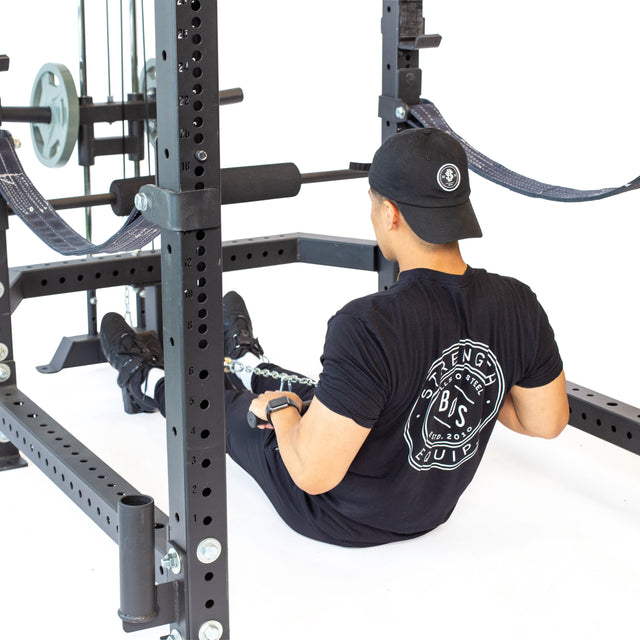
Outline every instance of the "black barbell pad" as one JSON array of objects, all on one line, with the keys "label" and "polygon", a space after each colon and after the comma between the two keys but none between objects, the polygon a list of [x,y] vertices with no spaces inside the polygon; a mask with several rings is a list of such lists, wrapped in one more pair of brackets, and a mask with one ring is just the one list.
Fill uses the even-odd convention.
[{"label": "black barbell pad", "polygon": [[[302,182],[301,174],[294,163],[282,163],[280,164],[251,166],[231,168],[222,168],[221,173],[221,203],[224,205],[291,197],[295,196],[299,193]],[[129,214],[134,205],[134,198],[142,186],[155,183],[155,175],[135,178],[119,179],[112,182],[110,186],[110,191],[115,197],[115,201],[111,206],[115,214],[119,216],[125,216]]]}]

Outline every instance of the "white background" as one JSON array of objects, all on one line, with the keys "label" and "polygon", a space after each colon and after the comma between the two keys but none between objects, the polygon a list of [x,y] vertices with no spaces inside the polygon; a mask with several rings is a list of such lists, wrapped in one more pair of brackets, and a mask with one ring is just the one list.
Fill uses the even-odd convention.
[{"label": "white background", "polygon": [[[447,525],[420,540],[372,550],[343,550],[305,540],[283,526],[251,480],[229,463],[230,596],[233,638],[294,638],[465,637],[471,633],[494,638],[633,638],[640,569],[635,551],[640,525],[640,487],[638,458],[570,428],[553,442],[532,441],[498,428],[476,479]],[[425,4],[426,30],[444,36],[440,49],[422,51],[423,96],[435,102],[453,128],[479,150],[512,169],[545,182],[586,189],[620,185],[639,174],[638,10],[625,0],[602,3],[572,0],[540,0],[534,4],[468,0]],[[304,172],[346,168],[350,161],[368,162],[381,140],[377,103],[380,87],[382,3],[363,0],[326,3],[285,0],[220,0],[220,88],[242,87],[246,101],[221,109],[221,157],[223,167],[293,161]],[[461,244],[469,264],[521,278],[537,292],[555,328],[568,379],[635,406],[640,406],[637,279],[638,191],[594,203],[558,204],[522,197],[471,175],[472,200],[486,237]],[[0,538],[5,574],[0,583],[0,610],[7,638],[119,638],[116,546],[34,467],[0,475]],[[13,316],[19,387],[136,486],[167,510],[163,423],[158,416],[124,416],[113,371],[105,364],[43,377],[33,368],[50,360],[61,336],[86,333],[84,293],[24,302]],[[257,334],[271,359],[317,376],[327,318],[349,299],[376,289],[376,275],[307,265],[294,265],[225,275],[225,289],[238,289],[247,301]],[[298,231],[372,239],[365,181],[304,186],[297,199],[229,206],[222,211],[224,240]],[[11,71],[0,75],[2,106],[26,106],[37,70],[48,61],[67,65],[78,82],[77,3],[34,0],[5,7],[0,52],[11,56]],[[4,125],[24,143],[18,154],[37,187],[48,199],[81,194],[83,185],[75,154],[64,169],[46,169],[34,158],[27,124]],[[107,100],[105,5],[95,1],[88,11],[88,91],[96,103]],[[61,259],[13,219],[8,237],[11,266]],[[120,99],[118,4],[110,4],[112,95]],[[100,158],[92,170],[94,192],[103,192],[122,172],[122,162]],[[105,239],[122,224],[107,208],[94,210],[94,241]],[[125,311],[122,289],[101,293],[98,312]],[[146,1],[146,58],[153,57],[153,3]],[[63,216],[82,231],[82,212],[73,210]],[[290,292],[274,306],[272,291]],[[118,136],[118,125],[98,132]],[[159,629],[137,637],[158,638]]]}]

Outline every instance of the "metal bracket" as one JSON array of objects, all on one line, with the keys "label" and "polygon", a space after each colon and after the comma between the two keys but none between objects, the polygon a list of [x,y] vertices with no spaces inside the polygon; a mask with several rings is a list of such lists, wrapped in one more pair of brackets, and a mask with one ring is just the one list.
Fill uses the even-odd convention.
[{"label": "metal bracket", "polygon": [[123,630],[128,633],[144,630],[175,622],[178,617],[179,606],[176,586],[176,582],[172,582],[162,583],[155,586],[159,611],[158,615],[147,621],[143,622],[135,623],[123,620],[122,623]]},{"label": "metal bracket", "polygon": [[219,202],[220,198],[220,190],[211,188],[191,191],[176,192],[154,185],[144,185],[137,196],[135,202],[136,206],[146,217],[161,228],[176,231],[191,231],[218,228],[221,223]]},{"label": "metal bracket", "polygon": [[411,106],[399,98],[397,98],[383,95],[379,97],[379,103],[378,116],[397,123],[405,122],[410,112]]},{"label": "metal bracket", "polygon": [[429,48],[436,48],[440,46],[442,40],[442,36],[438,34],[432,34],[428,35],[420,35],[414,38],[408,39],[401,39],[398,46],[398,49],[410,51]]},{"label": "metal bracket", "polygon": [[27,462],[22,458],[18,449],[8,440],[6,435],[0,432],[0,472],[10,470],[27,467]]}]

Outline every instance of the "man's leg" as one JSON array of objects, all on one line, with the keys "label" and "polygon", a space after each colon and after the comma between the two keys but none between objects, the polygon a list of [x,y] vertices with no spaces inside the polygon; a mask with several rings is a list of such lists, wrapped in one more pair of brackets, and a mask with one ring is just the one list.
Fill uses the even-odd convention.
[{"label": "man's leg", "polygon": [[[249,406],[256,395],[265,391],[281,389],[281,381],[270,377],[226,374],[225,406],[226,420],[226,449],[231,458],[256,480],[282,518],[291,528],[311,538],[322,539],[309,517],[310,509],[307,495],[294,484],[280,456],[275,433],[272,429],[252,429],[246,420]],[[133,412],[158,410],[165,416],[165,380],[162,376],[155,384],[149,384],[148,375],[154,369],[158,369],[150,376],[159,375],[162,358],[151,352],[120,315],[107,313],[101,327],[101,345],[108,360],[119,372],[118,383],[123,390],[126,411]],[[225,355],[241,362],[246,354],[258,368],[293,374],[283,368],[261,361],[262,349],[252,334],[251,322],[242,299],[233,291],[223,299],[225,316]],[[292,382],[291,390],[299,395],[303,401],[312,400],[314,387]],[[290,390],[286,382],[283,389]]]},{"label": "man's leg", "polygon": [[117,382],[122,391],[125,412],[132,414],[143,412],[153,412],[159,409],[151,395],[151,389],[147,391],[147,382],[149,374],[153,369],[162,370],[164,365],[163,360],[162,347],[155,333],[137,334],[126,322],[123,317],[115,313],[106,313],[102,320],[100,331],[100,342],[101,348],[107,360],[118,372]]}]

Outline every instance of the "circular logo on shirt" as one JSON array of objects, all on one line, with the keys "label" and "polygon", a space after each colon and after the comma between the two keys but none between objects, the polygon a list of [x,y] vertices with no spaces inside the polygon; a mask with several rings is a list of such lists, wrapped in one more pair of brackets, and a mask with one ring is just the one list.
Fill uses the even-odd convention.
[{"label": "circular logo on shirt", "polygon": [[415,469],[423,471],[435,468],[445,470],[455,469],[474,456],[479,448],[481,431],[495,420],[504,398],[505,390],[504,375],[496,357],[487,345],[469,340],[462,340],[445,350],[429,369],[422,389],[416,400],[405,425],[404,435],[409,448],[409,464]]},{"label": "circular logo on shirt", "polygon": [[457,166],[453,164],[445,164],[438,170],[437,177],[437,182],[442,189],[449,192],[455,190],[460,185],[461,179],[461,175]]}]

